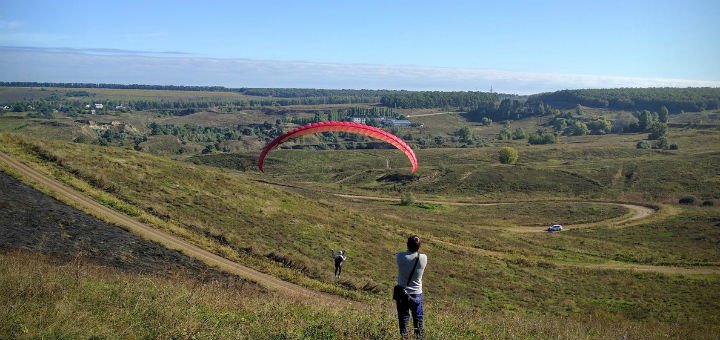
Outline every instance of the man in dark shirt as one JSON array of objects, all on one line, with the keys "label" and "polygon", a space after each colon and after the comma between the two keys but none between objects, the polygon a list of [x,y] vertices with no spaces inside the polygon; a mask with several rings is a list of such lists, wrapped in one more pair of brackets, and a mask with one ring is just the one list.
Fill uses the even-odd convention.
[{"label": "man in dark shirt", "polygon": [[334,253],[333,255],[335,266],[335,278],[339,278],[341,274],[343,264],[347,257],[344,250],[340,250],[338,253]]}]

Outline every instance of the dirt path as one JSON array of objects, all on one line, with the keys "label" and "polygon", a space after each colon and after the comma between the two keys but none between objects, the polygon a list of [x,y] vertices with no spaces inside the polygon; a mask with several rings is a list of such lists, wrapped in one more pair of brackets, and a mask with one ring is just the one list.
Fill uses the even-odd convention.
[{"label": "dirt path", "polygon": [[[645,265],[608,261],[604,263],[572,263],[552,262],[559,267],[565,267],[582,268],[590,270],[631,270],[645,272],[651,272],[667,274],[707,274],[720,273],[720,267],[693,267],[661,266]],[[608,221],[590,223],[573,226],[573,228],[585,228],[595,226],[602,223],[609,223],[614,226],[627,226],[656,214],[658,210],[643,205],[613,202],[577,202],[581,203],[608,204],[623,206],[632,212],[619,218]],[[427,241],[462,250],[479,255],[493,258],[497,260],[503,260],[513,258],[506,253],[461,245],[430,236],[426,236]],[[420,200],[419,202],[460,206],[490,206],[512,204],[508,202],[482,203],[430,200]],[[340,197],[352,199],[384,201],[397,201],[397,198],[376,196],[327,193]],[[503,230],[522,232],[544,232],[544,227],[520,227],[504,228]],[[264,183],[302,189],[306,188],[290,185],[280,184],[268,181],[261,181]]]},{"label": "dirt path", "polygon": [[[618,218],[602,221],[589,223],[577,224],[570,226],[564,226],[564,230],[578,229],[592,227],[602,224],[609,224],[613,226],[625,226],[635,221],[639,221],[655,214],[657,210],[646,206],[634,204],[625,203],[599,202],[585,201],[576,203],[583,204],[588,203],[610,205],[618,205],[624,207],[630,211],[630,213]],[[516,226],[518,227],[507,228],[506,230],[517,232],[525,233],[544,232],[546,227],[530,226]]]},{"label": "dirt path", "polygon": [[[586,204],[590,203],[594,204],[617,205],[627,208],[631,213],[624,216],[618,219],[613,220],[573,225],[572,227],[566,227],[566,230],[591,227],[602,223],[606,223],[610,222],[614,225],[621,225],[646,218],[656,213],[658,211],[646,206],[634,204],[593,201],[579,201],[574,203]],[[490,206],[514,204],[515,203],[509,202],[483,203],[474,203],[450,201],[426,200],[418,200],[418,202],[423,203],[463,206]],[[397,201],[397,198],[357,195],[339,194],[334,195],[345,198],[366,200],[389,201]],[[545,227],[531,226],[516,226],[502,229],[517,232],[541,232],[545,231]]]},{"label": "dirt path", "polygon": [[[595,270],[629,270],[667,274],[707,274],[720,273],[720,267],[689,267],[644,265],[609,261],[604,263],[573,263],[551,262],[559,267],[580,268]],[[619,205],[629,209],[632,213],[611,221],[612,225],[623,225],[646,218],[656,213],[655,209],[645,206],[625,203],[595,202],[577,202],[580,203],[589,203]],[[512,258],[506,253],[456,244],[438,238],[426,236],[427,241],[441,244],[445,246],[463,250],[475,254],[500,260]],[[475,203],[429,200],[421,200],[417,202],[463,206],[489,206],[511,204],[506,202],[490,203]],[[397,201],[397,198],[341,194],[334,195],[345,198],[382,201]],[[521,232],[543,232],[546,228],[540,227],[514,227],[503,229]],[[584,228],[594,226],[608,221],[583,224],[574,226],[572,228]]]},{"label": "dirt path", "polygon": [[348,300],[332,295],[317,292],[307,288],[278,279],[272,276],[244,266],[203,249],[166,232],[156,229],[100,204],[81,193],[43,174],[5,154],[0,151],[0,159],[27,178],[52,191],[52,195],[62,201],[68,202],[86,212],[123,228],[146,239],[162,245],[168,248],[180,251],[184,254],[224,271],[255,282],[268,289],[294,296],[302,296],[314,302],[322,302],[330,304],[350,304]]}]

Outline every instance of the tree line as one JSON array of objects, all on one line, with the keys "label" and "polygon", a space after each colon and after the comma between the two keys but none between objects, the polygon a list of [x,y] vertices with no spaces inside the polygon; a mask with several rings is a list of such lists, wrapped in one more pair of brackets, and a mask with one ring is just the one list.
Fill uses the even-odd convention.
[{"label": "tree line", "polygon": [[190,86],[168,85],[155,85],[133,84],[94,83],[66,83],[44,82],[0,82],[0,87],[49,87],[72,88],[95,88],[118,89],[135,89],[158,90],[196,91],[216,91],[223,92],[230,90],[222,86]]},{"label": "tree line", "polygon": [[[44,82],[0,82],[1,87],[46,87],[69,88],[91,88],[156,90],[187,91],[233,92],[249,96],[275,98],[274,100],[261,101],[260,103],[267,105],[304,105],[333,104],[360,103],[377,103],[382,95],[398,91],[390,90],[377,90],[329,89],[280,88],[230,88],[222,86],[189,86],[167,85],[124,84],[102,83],[66,83]],[[83,96],[88,96],[89,92],[75,91],[70,95]]]},{"label": "tree line", "polygon": [[559,108],[571,108],[579,104],[588,107],[616,110],[643,111],[641,110],[658,111],[663,106],[673,113],[678,113],[684,111],[697,111],[718,109],[720,105],[720,88],[713,88],[705,87],[703,88],[632,88],[598,89],[565,90],[535,95],[528,98],[528,102],[539,102]]},{"label": "tree line", "polygon": [[421,108],[443,108],[447,107],[460,108],[476,108],[485,106],[498,100],[498,95],[494,93],[471,91],[456,91],[452,92],[430,91],[397,91],[384,94],[380,99],[380,104],[387,107],[408,109]]}]

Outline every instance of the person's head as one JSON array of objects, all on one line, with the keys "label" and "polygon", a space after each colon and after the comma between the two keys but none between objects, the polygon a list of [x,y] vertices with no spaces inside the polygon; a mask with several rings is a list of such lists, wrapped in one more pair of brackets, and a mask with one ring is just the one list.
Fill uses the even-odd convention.
[{"label": "person's head", "polygon": [[421,242],[418,236],[417,235],[413,235],[408,238],[407,243],[407,248],[409,252],[417,252],[420,248]]},{"label": "person's head", "polygon": [[345,251],[344,250],[340,250],[339,254],[340,252],[340,255],[344,255],[345,253]]}]

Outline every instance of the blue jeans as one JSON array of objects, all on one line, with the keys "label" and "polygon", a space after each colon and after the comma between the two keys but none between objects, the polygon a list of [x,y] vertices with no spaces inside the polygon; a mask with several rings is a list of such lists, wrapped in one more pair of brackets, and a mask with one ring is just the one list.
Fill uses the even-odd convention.
[{"label": "blue jeans", "polygon": [[411,297],[415,298],[416,302],[410,301],[404,302],[396,301],[398,316],[400,333],[403,338],[408,336],[408,330],[407,326],[410,318],[410,314],[412,314],[413,320],[414,331],[416,339],[422,339],[424,332],[423,317],[422,298],[422,294],[407,294]]}]

